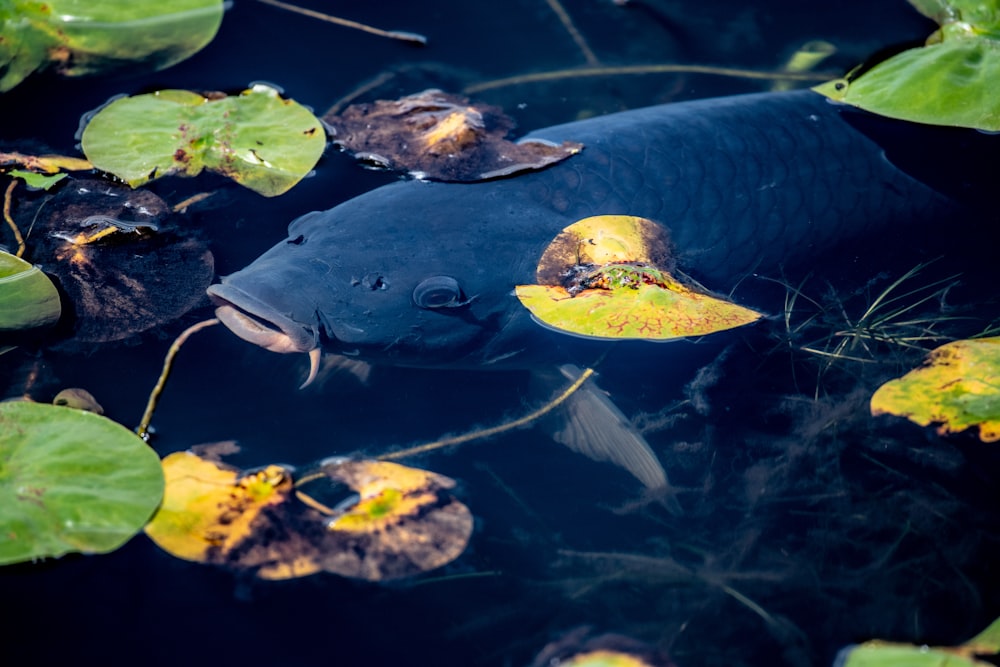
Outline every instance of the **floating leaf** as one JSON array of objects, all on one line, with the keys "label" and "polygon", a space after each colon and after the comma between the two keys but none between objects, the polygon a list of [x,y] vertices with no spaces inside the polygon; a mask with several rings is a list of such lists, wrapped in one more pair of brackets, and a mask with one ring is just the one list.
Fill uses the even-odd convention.
[{"label": "floating leaf", "polygon": [[456,485],[453,480],[438,474],[383,461],[333,460],[322,465],[322,470],[330,479],[347,485],[357,493],[357,500],[338,507],[336,515],[328,524],[328,539],[324,541],[323,569],[349,577],[378,581],[407,577],[439,567],[455,559],[464,551],[472,531],[473,520],[468,508],[447,492]]},{"label": "floating leaf", "polygon": [[81,388],[68,388],[60,391],[53,399],[52,404],[58,406],[64,406],[87,411],[100,415],[104,413],[103,407],[98,403],[92,394],[86,390]]},{"label": "floating leaf", "polygon": [[59,73],[72,76],[106,71],[124,66],[141,65],[148,69],[162,69],[189,57],[201,49],[215,36],[222,19],[224,3],[220,0],[173,0],[169,3],[141,2],[132,0],[0,0],[0,92],[11,89],[33,72],[53,65]]},{"label": "floating leaf", "polygon": [[761,318],[759,313],[681,283],[669,273],[673,268],[666,231],[654,222],[633,216],[607,215],[584,219],[564,229],[543,253],[536,274],[539,285],[516,285],[516,295],[541,323],[557,330],[588,337],[663,340],[707,334],[748,324]]},{"label": "floating leaf", "polygon": [[214,261],[205,244],[188,231],[171,224],[170,206],[153,193],[97,180],[81,180],[63,188],[38,211],[27,211],[24,216],[35,225],[36,233],[32,247],[32,258],[43,264],[59,281],[73,312],[72,337],[77,341],[101,342],[120,340],[177,318],[199,303],[214,274]]},{"label": "floating leaf", "polygon": [[915,122],[975,128],[990,131],[1000,131],[1000,98],[996,94],[996,82],[1000,77],[1000,16],[995,3],[985,3],[980,0],[910,0],[920,11],[940,24],[941,28],[929,37],[925,46],[908,50],[890,58],[856,77],[827,82],[814,89],[831,98],[878,114]]},{"label": "floating leaf", "polygon": [[583,627],[572,631],[549,644],[535,657],[531,667],[547,667],[553,665],[569,667],[674,667],[669,657],[662,652],[624,635],[610,634],[591,636],[589,628]]},{"label": "floating leaf", "polygon": [[0,151],[0,167],[19,166],[31,172],[37,172],[45,174],[55,174],[61,170],[76,171],[92,169],[92,165],[86,160],[69,156],[55,155],[44,155],[38,156],[25,154],[17,152],[6,152]]},{"label": "floating leaf", "polygon": [[54,185],[65,178],[68,175],[64,173],[50,174],[42,174],[21,170],[12,170],[9,175],[16,178],[21,178],[31,188],[43,190],[48,190]]},{"label": "floating leaf", "polygon": [[561,666],[570,667],[650,667],[649,663],[629,654],[606,650],[597,650],[575,655],[559,663]]},{"label": "floating leaf", "polygon": [[195,176],[204,169],[220,173],[265,196],[275,196],[287,191],[312,170],[325,148],[326,136],[320,121],[307,109],[292,100],[282,99],[276,89],[259,84],[237,96],[204,96],[185,90],[167,90],[115,100],[100,110],[88,123],[82,135],[82,148],[94,166],[115,175],[134,187],[168,174]]},{"label": "floating leaf", "polygon": [[[315,553],[310,544],[304,544],[305,557],[290,543],[287,530],[281,527],[282,519],[272,511],[289,501],[292,490],[292,471],[274,464],[261,470],[244,473],[223,463],[202,458],[190,452],[178,452],[165,457],[162,462],[166,485],[162,506],[145,528],[146,534],[162,549],[181,559],[255,570],[260,577],[281,578],[311,574],[319,569],[311,555]],[[266,576],[270,573],[283,573],[282,577]],[[261,535],[270,536],[270,540],[262,540]]]},{"label": "floating leaf", "polygon": [[21,401],[0,404],[0,564],[28,561],[39,558],[59,556],[68,552],[103,553],[118,548],[139,531],[158,505],[163,492],[163,477],[157,455],[136,435],[118,424],[96,414],[71,408]]},{"label": "floating leaf", "polygon": [[1000,440],[1000,337],[988,338],[957,341],[946,344],[932,351],[923,367],[913,370],[901,378],[887,382],[876,391],[871,400],[872,415],[889,414],[905,417],[922,426],[937,424],[939,434],[957,433],[977,426],[979,438],[986,443]]},{"label": "floating leaf", "polygon": [[991,667],[995,665],[1000,649],[1000,618],[991,626],[969,641],[955,647],[943,647],[897,643],[879,640],[874,640],[844,649],[836,663],[845,667]]},{"label": "floating leaf", "polygon": [[[786,72],[792,72],[796,73],[813,71],[825,60],[837,52],[836,46],[824,40],[810,40],[798,48],[788,59],[782,68]],[[770,87],[770,91],[778,91],[789,90],[793,88],[793,82],[789,80],[776,80]]]},{"label": "floating leaf", "polygon": [[439,475],[390,463],[370,461],[339,461],[326,463],[314,478],[346,484],[356,492],[332,509],[302,492],[292,478],[292,470],[273,465],[247,474],[225,464],[187,452],[169,455],[163,462],[167,485],[162,506],[145,531],[163,549],[180,558],[246,570],[263,579],[282,579],[305,576],[322,570],[375,581],[409,576],[443,565],[458,556],[464,549],[472,530],[472,518],[467,508],[444,492],[455,483]]},{"label": "floating leaf", "polygon": [[565,141],[561,146],[537,140],[515,143],[504,139],[515,124],[498,107],[481,104],[472,105],[467,98],[432,89],[394,101],[380,100],[370,104],[351,105],[340,114],[324,116],[324,120],[333,128],[333,141],[359,158],[377,166],[408,172],[420,178],[457,182],[477,181],[542,168],[571,156],[583,149],[581,144]]},{"label": "floating leaf", "polygon": [[11,254],[0,251],[0,332],[20,330],[50,325],[58,321],[61,314],[61,306],[58,292],[50,279],[37,267]]}]

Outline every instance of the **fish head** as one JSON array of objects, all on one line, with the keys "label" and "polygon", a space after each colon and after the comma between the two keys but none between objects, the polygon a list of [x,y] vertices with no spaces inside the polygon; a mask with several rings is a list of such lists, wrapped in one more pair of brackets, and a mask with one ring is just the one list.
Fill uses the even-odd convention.
[{"label": "fish head", "polygon": [[274,352],[305,352],[318,357],[320,349],[376,363],[419,367],[440,366],[473,367],[516,352],[516,322],[531,326],[530,317],[514,295],[514,285],[533,281],[538,255],[563,221],[533,204],[530,197],[490,183],[463,185],[413,181],[381,187],[326,211],[306,214],[289,225],[288,237],[243,269],[208,288],[220,321],[242,338]]}]

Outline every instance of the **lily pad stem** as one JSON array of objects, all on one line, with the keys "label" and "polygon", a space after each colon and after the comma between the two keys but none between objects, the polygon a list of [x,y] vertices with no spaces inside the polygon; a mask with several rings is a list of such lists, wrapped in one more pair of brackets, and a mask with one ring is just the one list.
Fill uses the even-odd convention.
[{"label": "lily pad stem", "polygon": [[389,31],[380,29],[361,23],[329,15],[275,0],[259,0],[260,2],[306,16],[379,36],[408,42],[419,45],[426,45],[428,39],[424,36],[414,33],[402,31]]},{"label": "lily pad stem", "polygon": [[139,425],[134,431],[145,441],[149,441],[149,426],[159,397],[163,390],[171,369],[173,361],[180,348],[191,335],[202,329],[220,323],[216,317],[194,324],[180,334],[170,347],[165,358],[162,370],[157,382],[150,394],[145,411]]},{"label": "lily pad stem", "polygon": [[[513,421],[496,426],[389,453],[376,457],[376,460],[389,461],[403,458],[450,446],[461,444],[475,439],[488,437],[523,426],[543,416],[561,404],[580,388],[594,373],[593,368],[587,368],[566,389],[553,399],[536,410]],[[324,514],[331,515],[336,512],[299,489],[314,480],[328,477],[324,471],[318,471],[304,476],[295,481],[294,487],[297,498],[311,508]]]},{"label": "lily pad stem", "polygon": [[759,80],[815,82],[826,81],[832,77],[829,73],[779,71],[762,71],[737,68],[697,65],[664,64],[576,68],[525,74],[472,84],[464,88],[463,93],[469,95],[495,89],[518,85],[576,78],[675,73],[705,74]]},{"label": "lily pad stem", "polygon": [[557,16],[567,32],[579,48],[589,66],[595,66],[601,63],[583,36],[576,27],[572,19],[559,0],[547,0],[547,4]]},{"label": "lily pad stem", "polygon": [[377,460],[395,460],[450,446],[461,444],[476,439],[490,437],[497,434],[523,426],[543,416],[561,404],[580,388],[594,373],[593,368],[586,368],[580,376],[555,398],[541,407],[530,413],[510,422],[421,445],[381,455]]},{"label": "lily pad stem", "polygon": [[18,228],[11,215],[11,204],[13,191],[18,181],[17,179],[13,179],[6,189],[4,198],[3,209],[3,216],[14,235],[18,247],[15,254],[19,259],[23,255],[25,248],[25,242]]}]

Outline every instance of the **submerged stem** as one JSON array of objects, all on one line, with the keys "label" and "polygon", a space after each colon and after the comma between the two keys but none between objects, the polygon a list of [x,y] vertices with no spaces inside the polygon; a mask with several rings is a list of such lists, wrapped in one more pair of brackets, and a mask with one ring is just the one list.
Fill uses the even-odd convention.
[{"label": "submerged stem", "polygon": [[159,397],[163,390],[171,369],[173,361],[180,348],[190,336],[200,330],[220,323],[218,318],[212,318],[194,324],[180,334],[170,347],[165,358],[162,370],[157,382],[150,394],[145,411],[140,422],[135,431],[145,442],[149,440],[149,426]]},{"label": "submerged stem", "polygon": [[488,437],[523,426],[543,416],[561,404],[580,388],[595,371],[587,367],[580,376],[561,393],[549,402],[534,411],[515,420],[489,428],[479,430],[394,452],[381,455],[376,459],[383,460],[394,460],[411,456],[446,447],[461,444],[476,439]]},{"label": "submerged stem", "polygon": [[726,67],[666,63],[662,64],[580,68],[531,73],[487,81],[469,85],[463,90],[463,94],[472,94],[494,89],[529,83],[534,83],[575,78],[674,73],[687,73],[715,75],[749,79],[794,81],[818,83],[832,78],[829,74],[801,72],[775,71],[763,71]]},{"label": "submerged stem", "polygon": [[427,44],[427,38],[419,34],[402,31],[390,31],[377,28],[358,22],[333,16],[276,0],[259,0],[260,2],[289,11],[345,27],[362,31],[382,37],[423,45]]},{"label": "submerged stem", "polygon": [[588,65],[597,66],[600,62],[596,55],[590,47],[586,40],[576,27],[572,19],[559,0],[546,0],[550,8],[557,16],[565,29],[582,53]]},{"label": "submerged stem", "polygon": [[11,212],[12,193],[18,181],[17,179],[13,179],[6,189],[3,204],[3,215],[4,219],[13,232],[17,246],[16,256],[20,258],[23,254],[25,249],[25,242],[17,226],[12,217]]}]

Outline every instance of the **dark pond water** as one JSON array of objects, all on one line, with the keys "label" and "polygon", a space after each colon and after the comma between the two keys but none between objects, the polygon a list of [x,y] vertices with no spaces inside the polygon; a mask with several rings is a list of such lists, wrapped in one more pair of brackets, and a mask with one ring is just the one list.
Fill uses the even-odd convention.
[{"label": "dark pond water", "polygon": [[[985,448],[963,437],[944,442],[910,425],[867,417],[867,398],[878,383],[921,357],[879,347],[880,363],[826,362],[781,342],[779,324],[736,334],[718,345],[691,346],[684,369],[657,362],[657,346],[633,345],[614,351],[601,367],[601,384],[642,429],[678,488],[683,515],[670,515],[661,505],[636,503],[642,491],[629,475],[556,446],[540,429],[523,430],[409,462],[454,477],[477,522],[469,549],[456,563],[411,582],[385,586],[320,575],[292,582],[256,582],[227,571],[175,560],[140,535],[111,556],[73,558],[1,569],[3,664],[55,664],[87,660],[108,664],[365,664],[526,665],[544,645],[581,626],[635,638],[669,651],[678,665],[825,665],[844,644],[875,636],[932,643],[962,642],[1000,613],[995,567],[998,533],[996,463]],[[251,81],[269,81],[320,112],[381,74],[392,73],[368,95],[389,98],[435,86],[454,91],[503,76],[581,66],[586,60],[545,1],[311,3],[349,18],[427,35],[430,45],[420,49],[306,19],[248,0],[238,0],[228,12],[218,38],[196,57],[163,73],[108,81],[36,78],[0,99],[0,137],[72,152],[78,117],[114,95],[169,87],[237,91]],[[522,414],[534,401],[529,374],[377,369],[366,386],[341,375],[299,392],[304,360],[258,350],[219,327],[196,335],[183,350],[156,415],[154,446],[162,455],[208,441],[237,440],[243,449],[233,462],[248,467],[278,461],[301,466],[330,455],[373,454]],[[604,65],[671,62],[774,69],[806,40],[825,38],[839,47],[828,68],[838,73],[885,47],[920,40],[932,27],[900,0],[825,3],[650,0],[619,7],[609,0],[566,0],[566,8]],[[234,272],[283,237],[288,221],[393,180],[331,152],[312,177],[285,196],[267,200],[207,178],[196,186],[166,179],[154,188],[169,201],[201,187],[224,186],[224,194],[187,215],[212,246],[219,275]],[[136,425],[172,337],[212,311],[206,304],[180,320],[122,343],[16,351],[0,356],[0,389],[18,395],[33,368],[38,396],[65,386],[87,386],[114,420]],[[980,304],[980,318],[990,319],[989,258],[950,239],[902,238],[895,236],[827,253],[804,288],[819,300],[832,292],[850,318],[863,311],[872,294],[918,263],[945,254],[916,280],[925,283],[962,271],[964,284],[949,295],[948,304]],[[503,106],[526,129],[647,104],[766,89],[766,83],[706,75],[684,74],[573,79],[492,89],[476,97]],[[831,308],[797,343],[843,326],[838,308]],[[728,355],[699,375],[726,343]],[[781,312],[782,289],[774,287],[774,312]]]}]

